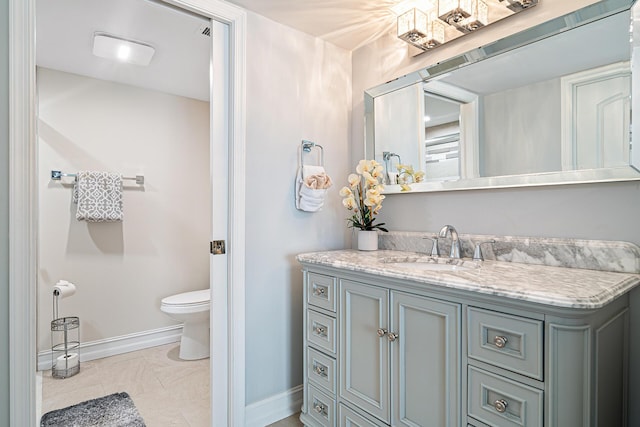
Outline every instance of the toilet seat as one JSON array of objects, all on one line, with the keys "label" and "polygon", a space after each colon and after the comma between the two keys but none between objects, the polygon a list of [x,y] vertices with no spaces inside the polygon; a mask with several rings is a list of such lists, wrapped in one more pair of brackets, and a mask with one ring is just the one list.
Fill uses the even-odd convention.
[{"label": "toilet seat", "polygon": [[209,311],[210,307],[210,289],[204,289],[206,290],[201,290],[182,293],[163,298],[161,301],[161,310],[167,313],[184,314],[200,312],[205,311]]}]

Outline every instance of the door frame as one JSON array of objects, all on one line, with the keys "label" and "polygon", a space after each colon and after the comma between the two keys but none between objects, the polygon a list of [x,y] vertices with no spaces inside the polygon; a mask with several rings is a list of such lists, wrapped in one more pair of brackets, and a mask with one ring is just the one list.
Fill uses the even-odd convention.
[{"label": "door frame", "polygon": [[[9,0],[9,230],[9,412],[10,426],[36,426],[36,291],[37,263],[37,154],[36,129],[35,30],[36,0]],[[212,340],[218,354],[224,355],[225,363],[212,370],[212,425],[244,425],[245,399],[245,297],[244,293],[245,261],[245,189],[246,101],[246,12],[240,8],[219,0],[162,0],[179,7],[229,25],[229,101],[227,106],[229,121],[228,158],[229,224],[229,249],[227,269],[226,298],[215,298],[210,306],[218,318],[226,318],[227,328],[212,328]]]}]

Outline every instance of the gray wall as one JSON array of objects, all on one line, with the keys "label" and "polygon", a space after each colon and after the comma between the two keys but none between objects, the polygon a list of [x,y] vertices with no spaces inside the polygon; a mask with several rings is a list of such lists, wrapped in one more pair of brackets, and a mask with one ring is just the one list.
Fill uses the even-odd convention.
[{"label": "gray wall", "polygon": [[8,249],[8,233],[9,227],[8,212],[9,164],[8,160],[9,152],[9,132],[8,128],[9,110],[9,99],[8,95],[9,85],[9,0],[0,0],[0,425],[9,426],[9,307],[8,300],[9,296]]},{"label": "gray wall", "polygon": [[[434,232],[445,224],[454,224],[461,233],[527,236],[540,236],[628,241],[640,245],[640,182],[625,182],[545,187],[389,195],[384,202],[380,218],[392,230],[425,231]],[[492,25],[476,37],[449,44],[415,58],[408,57],[405,44],[391,35],[385,36],[353,52],[352,164],[363,157],[363,113],[364,109],[363,91],[424,66],[429,65],[470,49],[473,43],[480,45],[534,24],[536,20],[549,19],[589,3],[588,1],[573,0],[569,2],[542,2],[529,12],[507,20],[512,27],[509,32],[500,24]],[[640,426],[640,407],[635,403],[640,402],[640,288],[631,292],[631,321],[630,426]],[[527,22],[521,21],[526,14]]]},{"label": "gray wall", "polygon": [[[80,330],[80,342],[88,343],[167,327],[178,323],[160,310],[160,300],[167,296],[209,287],[209,253],[204,251],[211,233],[211,190],[209,185],[189,185],[165,171],[170,170],[188,170],[190,182],[207,183],[209,179],[209,102],[39,67],[37,71],[38,104],[38,224],[37,349],[41,352],[51,349],[52,287],[60,279],[70,280],[77,286],[77,294],[60,302],[60,316],[69,315],[80,316],[83,326]],[[125,180],[123,193],[124,221],[116,223],[94,224],[76,220],[71,204],[71,186],[51,182],[50,170],[112,170],[127,175],[144,174],[146,180],[144,188]],[[118,307],[119,316],[114,316],[113,307]]]},{"label": "gray wall", "polygon": [[[246,401],[249,405],[288,391],[302,383],[303,360],[302,349],[302,280],[301,267],[295,260],[295,255],[302,252],[344,248],[349,240],[344,211],[338,192],[348,173],[351,90],[351,56],[348,51],[250,12],[247,24],[247,139],[246,164]],[[334,185],[328,191],[323,211],[315,213],[296,211],[294,201],[294,184],[302,138],[323,145],[326,172],[334,179]],[[305,154],[306,163],[315,164],[317,160]]]},{"label": "gray wall", "polygon": [[[559,78],[548,80],[484,96],[482,100],[483,127],[480,145],[480,176],[498,176],[525,173],[554,172],[562,170],[561,157],[561,87]],[[509,120],[503,120],[508,114]],[[518,140],[518,145],[512,142]]]}]

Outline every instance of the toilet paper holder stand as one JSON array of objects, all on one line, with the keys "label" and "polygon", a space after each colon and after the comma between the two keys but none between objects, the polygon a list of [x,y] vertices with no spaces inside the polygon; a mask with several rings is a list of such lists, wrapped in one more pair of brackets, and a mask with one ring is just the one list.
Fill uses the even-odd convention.
[{"label": "toilet paper holder stand", "polygon": [[54,318],[51,322],[52,377],[57,378],[67,378],[77,374],[80,370],[80,341],[79,336],[80,324],[79,317],[72,316],[66,317],[58,317],[58,302],[59,296],[54,291],[53,300],[53,308]]}]

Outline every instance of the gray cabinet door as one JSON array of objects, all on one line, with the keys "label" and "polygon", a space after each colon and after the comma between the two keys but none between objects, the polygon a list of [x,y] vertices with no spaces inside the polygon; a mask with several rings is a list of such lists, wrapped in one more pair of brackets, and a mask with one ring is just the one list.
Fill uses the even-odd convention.
[{"label": "gray cabinet door", "polygon": [[389,327],[389,291],[385,289],[345,280],[340,281],[340,309],[339,318],[340,342],[339,346],[340,382],[340,397],[387,423],[390,419],[389,360],[389,342],[386,333]]},{"label": "gray cabinet door", "polygon": [[460,328],[461,310],[460,305],[423,297],[395,292],[391,292],[392,310],[392,332],[398,336],[391,344],[392,387],[393,393],[392,426],[411,426],[452,427],[460,425],[460,405],[461,333]]}]

